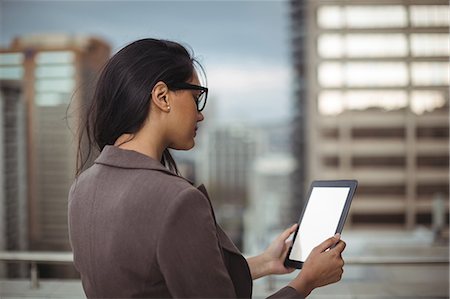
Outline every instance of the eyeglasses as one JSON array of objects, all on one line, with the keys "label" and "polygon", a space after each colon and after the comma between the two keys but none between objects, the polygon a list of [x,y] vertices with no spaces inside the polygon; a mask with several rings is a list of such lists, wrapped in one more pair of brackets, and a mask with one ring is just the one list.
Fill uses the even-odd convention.
[{"label": "eyeglasses", "polygon": [[193,95],[197,108],[197,111],[200,112],[204,109],[206,104],[208,93],[208,88],[202,86],[190,84],[184,82],[180,83],[171,84],[169,89],[176,90],[196,90],[200,91],[198,95]]}]

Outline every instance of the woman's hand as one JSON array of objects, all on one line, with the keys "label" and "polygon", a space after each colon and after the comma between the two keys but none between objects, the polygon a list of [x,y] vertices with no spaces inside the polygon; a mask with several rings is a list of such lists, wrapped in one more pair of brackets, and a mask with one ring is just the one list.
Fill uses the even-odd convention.
[{"label": "woman's hand", "polygon": [[278,236],[268,247],[262,254],[268,269],[269,274],[285,274],[293,272],[296,268],[287,268],[283,265],[288,251],[292,245],[292,241],[286,241],[292,233],[294,233],[297,227],[297,224],[295,224],[287,229]]},{"label": "woman's hand", "polygon": [[[342,278],[344,262],[341,255],[346,245],[340,238],[339,234],[326,240],[318,246],[314,248],[303,265],[302,270],[296,278],[289,283],[289,286],[294,288],[305,297],[309,295],[313,289],[339,281]],[[337,245],[334,248],[333,245]]]},{"label": "woman's hand", "polygon": [[284,265],[284,261],[286,256],[289,249],[292,244],[292,241],[285,242],[289,237],[297,228],[297,224],[296,224],[287,229],[276,238],[263,253],[257,256],[247,259],[248,264],[252,275],[252,279],[256,279],[267,275],[274,274],[284,274],[293,272],[296,269],[292,268],[286,268]]}]

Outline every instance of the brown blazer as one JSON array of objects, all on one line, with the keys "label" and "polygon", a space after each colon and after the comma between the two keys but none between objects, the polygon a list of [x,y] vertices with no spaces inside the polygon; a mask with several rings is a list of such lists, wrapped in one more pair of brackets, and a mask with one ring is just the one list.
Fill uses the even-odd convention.
[{"label": "brown blazer", "polygon": [[[172,173],[157,161],[135,151],[124,150],[113,146],[106,146],[93,166],[80,175],[71,188],[69,196],[69,230],[75,266],[80,273],[83,287],[87,297],[128,298],[134,297],[147,298],[250,298],[252,294],[252,279],[247,262],[240,252],[216,222],[213,210],[204,186],[195,189],[190,182]],[[290,287],[285,287],[273,295],[274,298],[301,298],[300,294]]]}]

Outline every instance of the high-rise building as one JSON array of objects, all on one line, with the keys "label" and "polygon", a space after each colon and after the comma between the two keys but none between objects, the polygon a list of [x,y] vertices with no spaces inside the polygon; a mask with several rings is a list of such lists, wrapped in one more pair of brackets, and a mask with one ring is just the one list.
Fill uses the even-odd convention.
[{"label": "high-rise building", "polygon": [[216,216],[219,222],[234,241],[238,247],[242,248],[243,219],[243,215],[247,202],[247,186],[249,179],[250,169],[254,159],[261,151],[261,135],[259,131],[248,126],[238,124],[225,127],[218,126],[208,129],[202,141],[201,162],[202,166],[198,168],[199,171],[200,181],[204,183],[207,188],[216,212]]},{"label": "high-rise building", "polygon": [[[26,185],[26,142],[25,119],[25,104],[22,95],[22,86],[20,81],[0,80],[0,195],[0,250],[12,250],[14,251],[27,249],[28,243]],[[26,271],[25,265],[10,264],[5,266],[0,264],[0,277],[19,277],[25,275]]]},{"label": "high-rise building", "polygon": [[[292,156],[286,153],[270,153],[256,158],[251,168],[251,179],[248,183],[248,202],[245,215],[244,228],[244,248],[243,252],[250,255],[254,255],[258,254],[263,250],[274,240],[278,233],[286,228],[294,222],[290,219],[291,201],[291,180],[292,172],[295,168],[295,162]],[[299,211],[297,211],[297,218],[299,215]]]},{"label": "high-rise building", "polygon": [[92,94],[97,74],[110,55],[110,48],[107,43],[97,38],[60,35],[41,35],[16,38],[8,48],[0,50],[0,79],[18,80],[22,81],[22,88],[26,105],[25,113],[26,149],[26,170],[28,214],[29,250],[69,250],[70,246],[68,237],[67,216],[67,195],[75,173],[78,122]]},{"label": "high-rise building", "polygon": [[[296,189],[299,193],[314,179],[329,179],[352,178],[358,179],[360,183],[350,212],[349,223],[358,226],[391,225],[410,229],[419,224],[427,225],[431,224],[432,199],[440,194],[449,199],[449,7],[447,0],[381,1],[291,0],[293,26],[294,58],[298,83],[295,154],[300,160],[299,167],[307,170],[302,186]],[[448,215],[448,199],[445,209]]]}]

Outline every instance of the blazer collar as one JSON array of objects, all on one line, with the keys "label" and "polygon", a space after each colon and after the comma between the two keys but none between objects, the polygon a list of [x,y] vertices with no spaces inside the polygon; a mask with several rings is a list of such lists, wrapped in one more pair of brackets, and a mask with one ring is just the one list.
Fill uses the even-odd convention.
[{"label": "blazer collar", "polygon": [[106,145],[94,163],[99,164],[115,167],[130,169],[145,169],[163,172],[167,174],[179,177],[187,181],[188,181],[192,186],[193,182],[172,172],[161,164],[160,162],[148,156],[132,150],[128,150],[122,149],[118,147],[110,145]]}]

